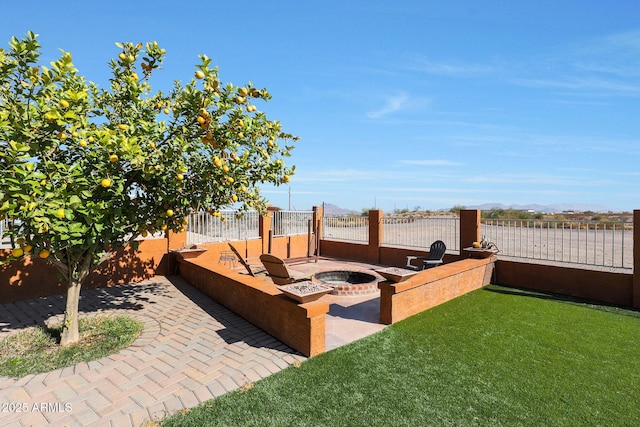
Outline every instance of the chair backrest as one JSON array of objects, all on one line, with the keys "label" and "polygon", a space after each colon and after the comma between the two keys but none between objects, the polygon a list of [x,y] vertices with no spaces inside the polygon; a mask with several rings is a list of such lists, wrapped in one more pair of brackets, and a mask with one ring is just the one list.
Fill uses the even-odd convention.
[{"label": "chair backrest", "polygon": [[234,253],[239,260],[240,263],[245,267],[247,271],[250,275],[255,277],[255,275],[252,270],[251,268],[245,260],[240,254],[239,252],[231,243],[227,242],[227,243],[230,248]]},{"label": "chair backrest", "polygon": [[446,250],[446,246],[444,242],[439,239],[431,244],[427,260],[442,260],[445,254]]},{"label": "chair backrest", "polygon": [[268,273],[271,278],[275,284],[280,285],[289,284],[294,282],[294,278],[290,274],[283,260],[277,257],[270,254],[260,254],[260,260],[264,266]]}]

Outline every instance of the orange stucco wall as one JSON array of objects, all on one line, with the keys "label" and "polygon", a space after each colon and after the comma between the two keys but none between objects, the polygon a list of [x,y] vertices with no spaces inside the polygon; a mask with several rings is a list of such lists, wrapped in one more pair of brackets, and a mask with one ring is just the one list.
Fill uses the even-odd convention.
[{"label": "orange stucco wall", "polygon": [[402,282],[396,283],[385,281],[379,283],[380,293],[380,319],[382,323],[391,324],[482,287],[490,283],[496,257],[483,259],[466,259],[421,271],[414,276]]},{"label": "orange stucco wall", "polygon": [[[640,307],[640,243],[634,245],[634,272],[620,273],[501,260],[497,261],[495,279],[498,284],[564,294],[632,307]],[[136,282],[155,275],[176,274],[177,265],[168,254],[169,250],[184,247],[186,243],[186,234],[169,234],[168,239],[153,239],[141,241],[138,250],[122,249],[98,271],[93,272],[85,286],[89,287],[108,286],[119,283]],[[65,293],[67,287],[57,279],[57,270],[39,259],[27,258],[0,266],[0,303],[48,295]],[[319,255],[394,266],[403,266],[407,255],[422,255],[427,251],[382,246],[382,211],[369,211],[369,218],[372,229],[369,234],[372,243],[352,243],[319,239]],[[258,256],[271,248],[271,253],[282,258],[296,258],[315,255],[314,246],[307,235],[269,238],[270,222],[268,218],[261,221],[261,230],[265,233],[261,239],[232,242],[237,249],[254,264],[259,264]],[[479,240],[480,233],[480,212],[476,210],[462,210],[461,214],[460,235],[460,247],[469,246],[470,242]],[[204,261],[218,263],[221,250],[229,250],[226,242],[202,245],[209,250],[200,257]],[[634,211],[634,242],[640,242],[640,211]],[[447,254],[444,260],[446,264],[463,259],[464,255]],[[321,208],[316,208],[316,224],[321,232]],[[6,259],[9,254],[9,250],[0,250],[0,260]]]},{"label": "orange stucco wall", "polygon": [[327,240],[321,240],[320,245],[320,255],[327,257],[341,259],[348,259],[356,261],[366,262],[369,255],[369,249],[367,244],[346,242]]},{"label": "orange stucco wall", "polygon": [[498,260],[496,267],[496,284],[523,288],[567,295],[629,307],[633,306],[633,274],[620,273],[554,266],[550,265]]}]

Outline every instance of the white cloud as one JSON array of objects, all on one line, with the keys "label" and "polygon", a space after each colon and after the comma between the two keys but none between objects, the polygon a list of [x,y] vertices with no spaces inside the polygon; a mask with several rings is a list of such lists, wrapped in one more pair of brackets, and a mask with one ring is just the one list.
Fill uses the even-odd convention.
[{"label": "white cloud", "polygon": [[430,160],[400,160],[400,163],[409,165],[424,166],[463,166],[463,163],[457,162],[441,159],[432,159]]},{"label": "white cloud", "polygon": [[292,181],[317,183],[322,182],[343,182],[368,181],[384,177],[388,172],[380,170],[356,170],[352,169],[344,170],[335,169],[331,170],[312,170],[295,175]]},{"label": "white cloud", "polygon": [[555,88],[576,91],[594,91],[603,94],[622,96],[636,96],[640,95],[640,85],[633,83],[616,81],[594,77],[586,77],[572,77],[564,78],[524,79],[514,79],[513,82],[522,86],[548,88]]},{"label": "white cloud", "polygon": [[407,107],[409,100],[409,96],[403,92],[396,95],[388,98],[384,106],[377,110],[366,113],[369,118],[380,118],[382,117],[403,109]]},{"label": "white cloud", "polygon": [[464,77],[485,76],[494,72],[498,69],[493,65],[479,64],[456,63],[431,61],[421,56],[418,56],[408,60],[407,69],[414,71],[437,75],[455,77]]}]

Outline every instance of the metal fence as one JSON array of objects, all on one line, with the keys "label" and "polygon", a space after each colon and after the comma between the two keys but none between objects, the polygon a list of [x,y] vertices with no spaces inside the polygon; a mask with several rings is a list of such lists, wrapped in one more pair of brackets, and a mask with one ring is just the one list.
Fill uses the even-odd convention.
[{"label": "metal fence", "polygon": [[347,216],[323,216],[323,227],[322,238],[330,240],[338,240],[362,242],[368,243],[369,237],[369,217]]},{"label": "metal fence", "polygon": [[382,244],[394,246],[402,246],[420,248],[429,248],[432,243],[437,240],[441,240],[445,243],[448,252],[459,252],[460,230],[460,222],[459,218],[453,217],[428,217],[424,218],[396,217],[390,216],[382,218],[383,228],[384,226]]},{"label": "metal fence", "polygon": [[[549,262],[570,263],[611,268],[633,269],[633,225],[628,223],[600,223],[584,221],[486,219],[482,221],[482,234],[499,248],[501,256]],[[458,218],[442,217],[414,218],[383,217],[383,245],[428,248],[434,240],[443,240],[447,246],[448,251],[459,251],[460,222]],[[219,242],[229,240],[244,240],[259,239],[259,213],[255,211],[242,212],[225,209],[219,217],[203,212],[190,214],[187,229],[187,245]],[[323,216],[323,238],[329,240],[340,240],[369,243],[369,218],[357,216]],[[280,211],[274,213],[273,224],[274,236],[282,236],[308,233],[309,222],[313,217],[313,211]],[[0,221],[0,248],[10,248],[10,241],[5,234],[8,224],[7,219]],[[156,238],[165,237],[160,233]]]},{"label": "metal fence", "polygon": [[307,234],[309,231],[310,224],[312,224],[313,218],[313,211],[275,211],[273,215],[272,227],[274,236],[286,236]]},{"label": "metal fence", "polygon": [[224,210],[220,212],[220,216],[215,216],[206,212],[198,212],[190,214],[187,227],[187,245],[221,242],[229,240],[247,240],[260,238],[259,231],[259,213],[256,211],[250,211],[244,212],[241,216],[239,211],[233,210]]},{"label": "metal fence", "polygon": [[633,230],[631,224],[617,223],[597,223],[586,221],[530,220],[486,219],[482,221],[482,234],[486,235],[487,240],[494,242],[503,256],[566,263],[572,263],[605,267],[629,269],[633,267]]},{"label": "metal fence", "polygon": [[0,248],[9,248],[10,246],[10,241],[9,237],[5,235],[5,229],[6,231],[9,227],[9,223],[8,219],[5,219],[0,221]]}]

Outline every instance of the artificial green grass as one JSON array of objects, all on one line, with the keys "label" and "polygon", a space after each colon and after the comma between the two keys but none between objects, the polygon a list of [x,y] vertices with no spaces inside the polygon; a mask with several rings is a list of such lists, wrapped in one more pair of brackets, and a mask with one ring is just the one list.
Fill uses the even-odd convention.
[{"label": "artificial green grass", "polygon": [[31,374],[46,372],[73,365],[80,362],[87,362],[112,354],[129,345],[139,336],[143,328],[143,323],[131,318],[123,316],[113,317],[98,316],[79,320],[80,341],[75,345],[64,347],[58,345],[60,337],[62,326],[50,328],[38,327],[29,327],[0,341],[0,376],[6,376],[18,378]]},{"label": "artificial green grass", "polygon": [[640,362],[638,346],[640,342],[640,319],[637,312],[618,309],[608,312],[595,305],[571,304],[541,295],[492,286],[456,299],[391,326],[377,334],[310,359],[258,382],[252,388],[236,391],[209,401],[194,409],[162,420],[163,426],[432,426],[515,426],[639,425],[640,413],[637,397],[640,393]]}]

